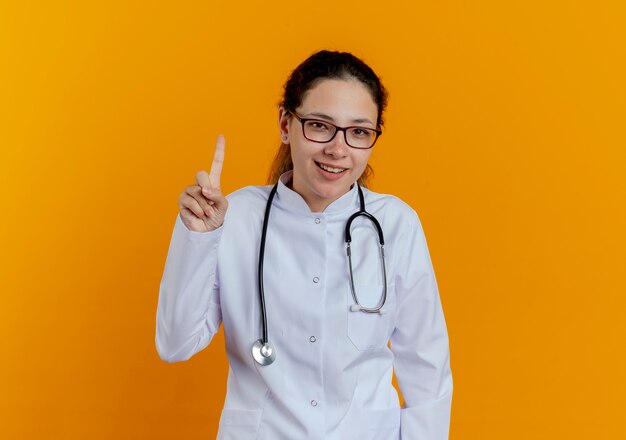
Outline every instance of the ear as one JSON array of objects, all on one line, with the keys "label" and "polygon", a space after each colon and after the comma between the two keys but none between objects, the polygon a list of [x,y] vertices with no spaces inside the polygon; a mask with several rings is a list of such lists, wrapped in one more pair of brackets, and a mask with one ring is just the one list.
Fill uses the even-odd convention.
[{"label": "ear", "polygon": [[289,124],[291,119],[289,112],[282,107],[279,108],[278,118],[279,130],[282,142],[285,144],[289,144]]}]

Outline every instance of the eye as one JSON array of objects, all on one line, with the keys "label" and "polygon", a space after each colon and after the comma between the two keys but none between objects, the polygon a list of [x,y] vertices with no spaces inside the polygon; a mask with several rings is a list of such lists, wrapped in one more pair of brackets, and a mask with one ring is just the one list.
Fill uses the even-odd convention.
[{"label": "eye", "polygon": [[372,131],[368,129],[356,127],[350,130],[351,135],[355,136],[359,138],[367,138],[372,136]]},{"label": "eye", "polygon": [[308,127],[309,128],[316,131],[328,131],[330,127],[326,124],[320,121],[307,121],[307,123],[306,123]]}]

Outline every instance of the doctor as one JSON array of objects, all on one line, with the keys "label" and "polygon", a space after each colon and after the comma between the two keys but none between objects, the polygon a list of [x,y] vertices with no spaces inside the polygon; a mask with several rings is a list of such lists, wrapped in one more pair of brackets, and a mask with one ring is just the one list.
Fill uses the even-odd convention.
[{"label": "doctor", "polygon": [[[452,391],[448,336],[437,285],[422,227],[415,211],[396,197],[367,190],[368,160],[382,129],[387,94],[377,75],[364,63],[350,53],[319,51],[296,67],[286,82],[278,116],[282,142],[270,173],[270,186],[246,187],[225,197],[220,190],[220,177],[224,160],[225,139],[219,136],[210,173],[198,171],[195,184],[183,190],[162,278],[156,317],[156,347],[161,358],[168,362],[183,362],[207,346],[223,322],[229,368],[227,393],[219,425],[218,439],[320,439],[444,440],[448,438]],[[346,224],[351,215],[364,208],[374,219],[358,215],[350,226],[350,260],[346,250]],[[401,409],[392,378],[394,371],[406,404]],[[382,238],[385,254],[379,251]]]}]

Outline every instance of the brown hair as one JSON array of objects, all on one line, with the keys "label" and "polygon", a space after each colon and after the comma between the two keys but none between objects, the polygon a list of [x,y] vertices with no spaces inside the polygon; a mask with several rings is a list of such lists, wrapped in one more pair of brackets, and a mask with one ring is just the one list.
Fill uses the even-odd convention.
[{"label": "brown hair", "polygon": [[[356,79],[365,85],[370,92],[378,108],[377,128],[382,128],[384,123],[383,114],[387,104],[388,94],[379,78],[369,66],[351,53],[322,50],[312,55],[301,63],[290,75],[284,86],[284,91],[282,100],[279,104],[286,112],[293,111],[301,104],[304,94],[322,80],[327,79]],[[285,172],[293,169],[290,145],[281,143],[270,169],[268,177],[268,183],[273,184],[277,182],[279,177]],[[373,175],[373,168],[368,164],[362,175],[358,178],[358,184],[365,187]],[[287,117],[291,117],[289,113]]]}]

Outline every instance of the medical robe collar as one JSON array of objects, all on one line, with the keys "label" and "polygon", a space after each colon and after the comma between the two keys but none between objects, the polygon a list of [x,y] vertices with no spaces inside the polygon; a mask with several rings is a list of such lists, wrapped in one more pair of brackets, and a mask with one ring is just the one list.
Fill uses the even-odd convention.
[{"label": "medical robe collar", "polygon": [[[292,179],[293,170],[289,170],[280,176],[278,185],[276,198],[274,202],[283,209],[294,213],[309,216],[318,215],[321,213],[313,213],[301,195],[289,188],[287,185]],[[320,214],[324,215],[341,213],[345,211],[354,211],[355,207],[358,207],[358,197],[357,186],[353,184],[350,190],[326,207],[326,209]]]}]

